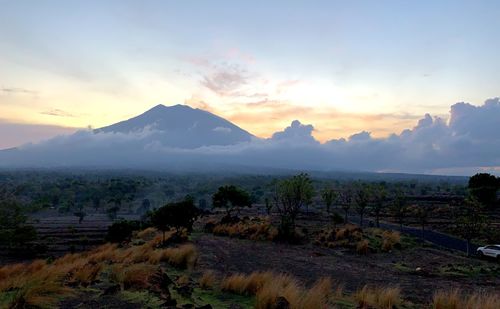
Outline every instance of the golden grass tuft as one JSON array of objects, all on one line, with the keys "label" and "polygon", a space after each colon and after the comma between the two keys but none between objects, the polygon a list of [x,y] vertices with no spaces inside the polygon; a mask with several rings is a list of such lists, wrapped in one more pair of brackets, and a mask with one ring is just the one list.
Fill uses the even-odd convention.
[{"label": "golden grass tuft", "polygon": [[368,240],[359,240],[356,245],[356,249],[357,253],[365,255],[369,253],[369,244]]},{"label": "golden grass tuft", "polygon": [[401,240],[401,236],[399,232],[395,231],[384,231],[381,236],[382,236],[382,250],[387,252],[392,250],[396,244],[400,244]]},{"label": "golden grass tuft", "polygon": [[442,291],[438,291],[434,294],[432,307],[436,309],[473,309],[477,308],[486,309],[495,309],[500,308],[500,296],[498,293],[494,294],[482,293],[465,294],[458,289],[451,289],[453,290]]},{"label": "golden grass tuft", "polygon": [[247,283],[247,276],[243,274],[234,274],[224,278],[221,283],[221,290],[223,291],[230,292],[238,294],[244,294]]},{"label": "golden grass tuft", "polygon": [[195,246],[191,244],[185,244],[175,248],[168,248],[163,251],[161,258],[162,261],[168,261],[171,265],[183,268],[193,269],[197,262],[199,255],[197,251]]},{"label": "golden grass tuft", "polygon": [[373,307],[381,309],[390,309],[398,306],[402,302],[399,287],[376,287],[372,288],[366,285],[362,289],[357,291],[354,296],[355,299],[358,303],[358,308],[369,308]]},{"label": "golden grass tuft", "polygon": [[185,286],[189,284],[190,282],[190,277],[186,275],[181,275],[183,276],[179,276],[176,281],[177,285],[181,286]]},{"label": "golden grass tuft", "polygon": [[213,271],[209,270],[207,271],[205,271],[199,280],[199,282],[200,288],[205,289],[210,289],[214,287],[216,279],[215,273]]},{"label": "golden grass tuft", "polygon": [[111,268],[110,278],[121,286],[124,290],[133,289],[146,289],[149,285],[149,278],[158,270],[155,266],[143,263],[139,264],[132,264],[134,265],[121,264],[113,265]]},{"label": "golden grass tuft", "polygon": [[310,289],[305,292],[300,304],[300,308],[325,308],[328,303],[329,299],[332,289],[332,283],[330,278],[322,278],[317,281]]},{"label": "golden grass tuft", "polygon": [[154,239],[159,233],[156,228],[152,227],[149,227],[139,232],[138,231],[136,237],[145,241],[149,241]]},{"label": "golden grass tuft", "polygon": [[319,280],[309,289],[304,289],[294,277],[284,274],[277,274],[270,272],[255,272],[249,275],[239,274],[234,274],[223,279],[221,283],[221,290],[238,294],[247,295],[255,295],[255,308],[260,309],[273,308],[278,297],[284,297],[290,304],[291,308],[296,309],[323,308],[327,307],[332,290],[332,284],[330,278],[324,278]]},{"label": "golden grass tuft", "polygon": [[246,220],[231,224],[217,224],[213,227],[212,232],[215,235],[222,236],[237,237],[246,239],[257,240],[273,240],[277,237],[278,233],[277,229],[271,225],[269,218],[254,218],[256,219]]}]

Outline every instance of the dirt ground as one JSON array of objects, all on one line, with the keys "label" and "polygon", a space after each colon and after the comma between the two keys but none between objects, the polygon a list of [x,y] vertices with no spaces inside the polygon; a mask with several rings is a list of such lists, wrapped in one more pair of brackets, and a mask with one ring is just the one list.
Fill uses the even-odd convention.
[{"label": "dirt ground", "polygon": [[[249,273],[256,271],[270,271],[288,273],[294,275],[307,285],[322,277],[328,276],[343,285],[347,292],[354,292],[366,284],[400,286],[404,299],[420,304],[429,302],[434,292],[441,289],[459,288],[465,291],[494,291],[500,293],[500,265],[494,261],[486,261],[467,257],[457,252],[441,249],[428,244],[424,245],[418,243],[410,248],[384,253],[371,253],[367,255],[361,255],[347,249],[337,248],[332,249],[314,245],[309,242],[301,245],[292,245],[267,241],[255,241],[197,233],[193,238],[200,253],[199,268],[204,269],[213,269],[223,275],[236,272]],[[318,230],[328,223],[320,216],[311,215],[301,220],[298,225],[310,231]]]}]

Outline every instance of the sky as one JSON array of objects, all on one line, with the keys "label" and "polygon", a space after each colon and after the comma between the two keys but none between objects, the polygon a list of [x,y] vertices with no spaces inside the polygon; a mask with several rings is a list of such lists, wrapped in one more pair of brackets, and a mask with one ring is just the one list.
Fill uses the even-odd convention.
[{"label": "sky", "polygon": [[498,52],[500,45],[500,1],[191,1],[12,1],[0,0],[0,149],[11,147],[88,127],[98,128],[135,116],[158,104],[185,104],[218,114],[257,136],[267,138],[286,127],[295,119],[314,126],[312,136],[323,143],[365,131],[375,138],[388,137],[414,127],[428,113],[449,122],[451,106],[458,102],[469,102],[479,107],[486,99],[498,97],[500,82]]}]

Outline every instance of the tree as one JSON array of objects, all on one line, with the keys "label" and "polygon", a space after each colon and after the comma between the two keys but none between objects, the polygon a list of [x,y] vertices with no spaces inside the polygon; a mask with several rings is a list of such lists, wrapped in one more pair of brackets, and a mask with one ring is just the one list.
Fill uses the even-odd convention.
[{"label": "tree", "polygon": [[361,187],[356,191],[355,200],[356,210],[358,213],[360,217],[360,222],[359,224],[362,228],[363,224],[363,218],[366,207],[367,207],[370,196],[370,193],[367,187],[363,185],[361,185]]},{"label": "tree", "polygon": [[270,215],[273,207],[273,205],[268,197],[266,197],[265,200],[265,206],[267,215]]},{"label": "tree", "polygon": [[394,217],[396,218],[400,226],[400,231],[402,231],[403,227],[403,225],[407,210],[407,204],[406,199],[402,192],[397,192],[392,204],[392,209]]},{"label": "tree", "polygon": [[240,207],[251,207],[251,198],[249,194],[244,190],[233,185],[228,185],[219,187],[218,190],[212,197],[213,208],[225,208],[228,217],[230,217],[233,210]]},{"label": "tree", "polygon": [[279,230],[281,235],[285,238],[289,238],[295,235],[295,224],[296,218],[301,208],[310,203],[314,194],[314,190],[311,179],[309,178],[308,174],[303,173],[277,182],[276,187],[276,208],[280,215],[280,226]]},{"label": "tree", "polygon": [[348,221],[348,212],[351,206],[352,202],[352,195],[350,190],[348,189],[343,190],[345,191],[340,192],[338,200],[341,207],[344,211],[344,223],[347,223]]},{"label": "tree", "polygon": [[425,240],[425,226],[427,223],[429,211],[428,207],[424,205],[414,205],[409,208],[411,214],[416,218],[421,226],[421,239],[423,243]]},{"label": "tree", "polygon": [[481,204],[487,207],[493,207],[497,200],[497,192],[500,186],[500,179],[491,174],[485,173],[478,173],[473,176],[469,179],[468,186],[471,195]]},{"label": "tree", "polygon": [[31,226],[26,224],[27,217],[24,214],[20,205],[16,201],[5,199],[0,201],[0,244],[4,245],[8,248],[23,246],[31,241],[36,240],[36,230]]},{"label": "tree", "polygon": [[375,215],[376,221],[376,226],[380,228],[380,221],[379,223],[380,215],[380,214],[384,206],[384,204],[386,200],[387,194],[384,187],[380,186],[375,186],[372,190],[373,207],[372,208]]},{"label": "tree", "polygon": [[324,188],[321,194],[321,196],[326,207],[327,213],[330,213],[331,211],[331,207],[337,197],[337,192],[330,188]]},{"label": "tree", "polygon": [[79,224],[81,224],[86,216],[86,213],[81,209],[75,212],[74,211],[74,215],[79,219]]},{"label": "tree", "polygon": [[194,222],[200,214],[200,211],[195,206],[192,199],[187,199],[181,202],[171,203],[159,208],[152,213],[151,222],[155,227],[163,233],[163,242],[165,242],[165,232],[173,228],[176,230],[176,235],[180,237],[180,231],[185,227],[188,231],[188,232],[192,230],[192,226]]},{"label": "tree", "polygon": [[474,197],[470,197],[465,200],[465,202],[461,210],[456,219],[456,225],[457,231],[461,237],[462,237],[466,240],[467,252],[468,257],[470,254],[470,244],[472,240],[480,235],[485,226],[486,221],[486,217],[481,213],[481,205]]}]

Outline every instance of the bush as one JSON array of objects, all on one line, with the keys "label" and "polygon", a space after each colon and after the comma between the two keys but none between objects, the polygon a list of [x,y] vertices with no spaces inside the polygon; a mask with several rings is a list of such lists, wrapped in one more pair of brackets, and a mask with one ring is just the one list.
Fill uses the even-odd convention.
[{"label": "bush", "polygon": [[137,221],[132,221],[122,220],[112,224],[108,229],[107,233],[106,240],[113,243],[120,243],[126,241],[130,241],[131,238],[134,231],[140,230],[140,223]]}]

